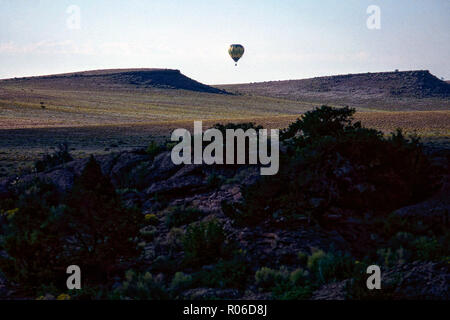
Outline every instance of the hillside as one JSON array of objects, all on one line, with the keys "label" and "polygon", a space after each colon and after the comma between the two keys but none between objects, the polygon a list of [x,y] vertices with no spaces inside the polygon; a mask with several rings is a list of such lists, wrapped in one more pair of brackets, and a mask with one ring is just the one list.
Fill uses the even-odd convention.
[{"label": "hillside", "polygon": [[[336,134],[332,128],[291,153],[281,149],[283,162],[278,176],[260,177],[260,167],[195,164],[175,165],[166,144],[150,151],[139,149],[111,153],[72,161],[62,160],[60,149],[55,155],[58,161],[41,161],[38,169],[0,179],[0,223],[4,225],[2,236],[9,240],[1,250],[0,299],[35,299],[42,295],[52,301],[65,289],[65,281],[57,281],[70,261],[94,261],[82,267],[86,285],[81,296],[69,291],[71,299],[179,299],[183,300],[226,299],[386,299],[449,299],[450,267],[448,263],[448,215],[450,204],[449,150],[422,148],[398,136],[395,140],[385,139],[374,133],[357,134],[342,127]],[[366,290],[366,268],[373,263],[382,269],[383,290]],[[24,248],[32,246],[33,250],[17,250],[17,243]],[[35,283],[45,283],[45,287],[36,289]],[[32,272],[44,269],[49,273]]]},{"label": "hillside", "polygon": [[159,121],[176,121],[190,119],[252,118],[283,114],[297,114],[310,109],[314,106],[308,103],[263,97],[252,97],[228,94],[224,91],[198,82],[185,76],[177,70],[155,69],[115,69],[111,70],[100,70],[43,76],[0,80],[0,129],[17,128],[56,127],[131,124]]},{"label": "hillside", "polygon": [[269,119],[275,117],[297,115],[319,105],[326,104],[336,106],[348,105],[362,111],[450,111],[450,85],[438,79],[426,71],[379,73],[325,77],[301,80],[275,81],[258,83],[210,86],[198,82],[182,74],[179,70],[161,69],[110,69],[0,80],[0,129],[51,127],[71,127],[147,123],[158,121],[175,121],[197,119]]},{"label": "hillside", "polygon": [[222,89],[244,94],[267,96],[294,100],[311,101],[319,101],[323,103],[338,104],[347,104],[354,106],[389,109],[394,109],[405,106],[420,110],[426,110],[438,108],[445,109],[450,108],[450,84],[437,78],[428,71],[418,71],[390,72],[353,74],[321,77],[299,80],[273,81],[267,82],[216,86]]},{"label": "hillside", "polygon": [[0,84],[17,85],[28,87],[56,89],[74,89],[81,90],[86,89],[91,90],[97,88],[108,88],[112,90],[121,89],[131,89],[138,88],[143,89],[148,88],[181,89],[199,92],[216,93],[227,93],[222,90],[205,85],[183,75],[179,70],[165,69],[111,69],[109,70],[99,70],[71,73],[43,76],[19,78],[0,80]]}]

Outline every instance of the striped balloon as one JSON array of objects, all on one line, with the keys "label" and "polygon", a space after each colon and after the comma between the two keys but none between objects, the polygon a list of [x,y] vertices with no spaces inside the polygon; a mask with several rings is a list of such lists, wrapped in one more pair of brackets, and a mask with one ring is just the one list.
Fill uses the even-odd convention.
[{"label": "striped balloon", "polygon": [[229,50],[228,49],[229,54],[231,57],[236,63],[236,66],[239,60],[243,55],[245,50],[243,46],[239,44],[231,44]]}]

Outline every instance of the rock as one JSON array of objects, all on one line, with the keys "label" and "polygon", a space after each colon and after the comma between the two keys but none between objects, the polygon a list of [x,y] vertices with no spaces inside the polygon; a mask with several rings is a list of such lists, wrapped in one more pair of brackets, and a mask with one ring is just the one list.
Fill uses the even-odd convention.
[{"label": "rock", "polygon": [[344,280],[344,281],[323,285],[322,287],[315,291],[314,292],[311,298],[313,300],[344,300],[346,299],[347,291],[346,291],[348,280]]},{"label": "rock", "polygon": [[382,275],[383,282],[387,281],[393,283],[394,287],[394,297],[400,299],[415,299],[450,300],[449,284],[450,282],[450,267],[448,263],[444,262],[421,262],[417,261],[412,263],[407,264],[396,267]]},{"label": "rock", "polygon": [[[51,169],[52,170],[62,169],[73,172],[75,176],[80,176],[85,167],[88,162],[89,158],[84,158],[86,159],[78,159],[68,163],[64,165],[59,166],[55,168]],[[109,170],[108,172],[103,171],[104,174],[109,174]],[[109,155],[109,158],[112,158],[112,155]]]},{"label": "rock", "polygon": [[54,171],[53,171],[40,175],[39,177],[41,180],[49,182],[53,184],[61,191],[67,191],[71,189],[73,185],[75,177],[74,173],[68,170],[63,169],[59,169]]},{"label": "rock", "polygon": [[190,300],[209,300],[214,298],[225,299],[237,299],[242,296],[239,291],[235,289],[225,289],[203,288],[197,288],[191,289],[186,291],[182,293],[182,298]]},{"label": "rock", "polygon": [[442,223],[448,225],[449,221],[450,207],[450,180],[448,176],[443,179],[443,184],[439,192],[430,198],[420,203],[401,208],[393,212],[393,214],[405,218],[419,219],[428,224],[438,223]]},{"label": "rock", "polygon": [[[112,183],[117,187],[121,187],[123,183],[128,181],[130,172],[140,163],[149,159],[149,155],[144,155],[138,152],[134,152],[127,151],[118,154],[116,153],[94,157],[100,166],[103,173],[111,178]],[[72,188],[75,178],[82,173],[89,159],[85,158],[72,161],[63,165],[58,166],[41,173],[35,174],[35,173],[22,176],[19,180],[20,184],[26,184],[31,182],[37,178],[41,180],[55,184],[60,191],[66,191]],[[9,187],[15,182],[11,179],[5,179],[0,182],[0,198],[9,196]]]},{"label": "rock", "polygon": [[241,299],[244,300],[272,300],[272,293],[270,292],[256,292],[248,290],[249,291],[246,291],[244,295]]},{"label": "rock", "polygon": [[128,175],[132,170],[134,168],[140,163],[145,161],[149,159],[149,156],[130,152],[124,152],[117,157],[115,162],[111,169],[110,173],[110,177],[113,184],[117,186],[120,186],[129,181],[132,177],[128,177]]},{"label": "rock", "polygon": [[167,179],[163,181],[158,181],[153,183],[145,192],[146,194],[150,195],[158,193],[159,194],[169,194],[172,196],[179,194],[183,194],[183,196],[194,193],[206,188],[208,184],[204,174],[202,171],[202,165],[185,165],[178,170],[174,175]]},{"label": "rock", "polygon": [[156,199],[152,198],[148,199],[143,203],[142,208],[144,214],[151,213],[153,213],[161,210],[164,208],[163,204]]},{"label": "rock", "polygon": [[58,167],[49,171],[36,174],[31,174],[25,175],[19,178],[16,183],[15,181],[10,181],[7,189],[15,185],[21,186],[25,186],[37,179],[44,182],[53,184],[61,191],[66,191],[71,189],[74,182],[75,174],[71,171],[65,168]]},{"label": "rock", "polygon": [[172,161],[170,152],[164,152],[155,157],[152,167],[151,166],[150,171],[146,177],[146,180],[151,181],[149,182],[155,181],[159,181],[164,180],[168,178],[183,167],[182,165],[175,165]]},{"label": "rock", "polygon": [[175,178],[171,178],[167,180],[154,183],[145,191],[146,194],[151,195],[158,193],[159,194],[169,194],[172,196],[178,195],[181,193],[184,195],[191,194],[200,190],[206,186],[206,182],[203,177],[195,176],[188,176],[181,179]]},{"label": "rock", "polygon": [[[384,273],[382,269],[382,287],[392,299],[413,300],[421,300],[425,299],[432,300],[450,300],[450,295],[448,285],[450,282],[450,266],[444,262],[426,262],[416,261],[411,263],[396,266]],[[348,279],[343,281],[324,285],[313,293],[312,300],[346,300]]]},{"label": "rock", "polygon": [[[277,268],[281,265],[294,265],[298,263],[298,252],[310,252],[312,248],[322,249],[327,252],[332,246],[337,250],[344,250],[349,247],[345,240],[336,232],[328,233],[318,228],[306,226],[296,228],[295,231],[267,229],[261,226],[247,228],[236,230],[235,236],[240,243],[242,248],[244,248],[253,264],[266,267]],[[227,230],[228,234],[232,232]]]},{"label": "rock", "polygon": [[141,193],[134,191],[130,191],[123,194],[121,194],[121,199],[123,203],[126,208],[139,207],[142,205],[142,200],[143,196]]}]

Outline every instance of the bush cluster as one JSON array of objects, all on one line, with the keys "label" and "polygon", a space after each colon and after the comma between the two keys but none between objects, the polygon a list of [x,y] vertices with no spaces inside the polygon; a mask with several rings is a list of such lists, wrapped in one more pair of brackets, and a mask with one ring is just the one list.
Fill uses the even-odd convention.
[{"label": "bush cluster", "polygon": [[56,151],[52,154],[48,154],[44,155],[43,159],[39,160],[35,162],[35,168],[37,172],[42,172],[59,165],[64,164],[73,160],[73,158],[69,152],[69,147],[67,143],[63,143],[58,145]]},{"label": "bush cluster", "polygon": [[222,226],[217,220],[210,220],[210,221],[195,223],[190,225],[182,239],[182,243],[185,256],[185,263],[189,265],[199,266],[200,265],[211,264],[227,254],[229,249],[226,242],[226,236]]},{"label": "bush cluster", "polygon": [[84,285],[91,284],[105,283],[120,271],[120,263],[139,255],[135,239],[138,234],[142,216],[137,210],[123,207],[121,202],[108,178],[103,175],[97,162],[91,157],[80,177],[76,179],[72,190],[66,194],[62,194],[52,185],[37,181],[25,189],[18,195],[14,204],[17,211],[7,219],[1,249],[6,250],[7,256],[0,258],[0,269],[9,280],[20,284],[25,288],[35,291],[42,285],[53,285],[57,288],[65,288],[66,267],[73,264],[79,265],[83,271]]},{"label": "bush cluster", "polygon": [[202,216],[203,212],[197,208],[193,208],[181,206],[174,206],[167,208],[164,212],[166,221],[166,225],[170,228],[177,227],[188,224],[197,220]]},{"label": "bush cluster", "polygon": [[320,222],[323,214],[334,208],[354,210],[360,213],[369,211],[377,213],[385,213],[423,198],[432,192],[434,186],[431,177],[432,170],[417,138],[405,138],[400,130],[386,138],[378,131],[362,127],[360,123],[353,120],[354,109],[346,108],[339,109],[323,106],[305,114],[280,134],[288,150],[280,160],[280,172],[276,175],[260,179],[253,185],[244,187],[242,191],[244,202],[232,205],[223,202],[223,211],[241,224],[256,224],[263,220],[282,217],[292,221],[300,217]]}]

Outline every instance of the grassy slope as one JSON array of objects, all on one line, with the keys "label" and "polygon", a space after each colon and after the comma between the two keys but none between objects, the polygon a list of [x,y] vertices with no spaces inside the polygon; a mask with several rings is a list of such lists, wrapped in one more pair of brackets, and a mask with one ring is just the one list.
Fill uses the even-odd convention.
[{"label": "grassy slope", "polygon": [[253,95],[283,98],[298,101],[320,101],[326,104],[336,104],[362,108],[374,108],[389,111],[419,111],[450,110],[450,85],[434,76],[427,71],[417,71],[391,72],[341,75],[298,80],[274,81],[242,84],[224,85],[217,86],[225,90]]},{"label": "grassy slope", "polygon": [[[296,114],[312,108],[313,104],[266,97],[256,97],[201,93],[184,90],[162,89],[129,89],[111,90],[107,88],[100,90],[57,90],[0,84],[0,129],[25,127],[72,126],[99,125],[126,123],[145,123],[157,121],[163,121],[191,119],[235,118],[244,117],[267,116],[283,114]],[[41,109],[40,102],[44,102],[46,109]]]},{"label": "grassy slope", "polygon": [[[323,103],[334,105],[346,105],[342,99],[331,100],[318,96],[306,100],[288,96],[262,96],[251,93],[244,95],[233,95],[215,94],[182,90],[152,88],[130,85],[123,81],[111,81],[111,74],[117,73],[117,69],[82,73],[90,76],[105,75],[86,85],[84,78],[73,74],[45,77],[0,81],[0,176],[8,174],[22,167],[29,167],[32,160],[36,159],[60,142],[68,141],[74,150],[75,156],[82,157],[91,152],[99,153],[147,145],[152,138],[158,139],[168,135],[173,129],[181,127],[192,128],[192,120],[206,120],[205,127],[218,122],[239,121],[254,121],[262,124],[267,128],[283,128],[296,119],[299,114]],[[445,108],[448,99],[402,99],[400,105],[388,99],[383,99],[373,102],[361,99],[364,103],[357,105],[357,118],[367,125],[388,132],[400,127],[413,131],[425,136],[450,136],[450,106]],[[430,111],[414,111],[431,101],[438,105],[429,107]],[[403,110],[394,112],[386,111],[386,103],[390,104],[390,109]],[[221,87],[229,90],[239,88],[234,85]],[[46,109],[41,109],[41,101],[45,104]],[[130,73],[137,70],[124,70]]]}]

